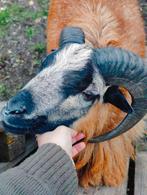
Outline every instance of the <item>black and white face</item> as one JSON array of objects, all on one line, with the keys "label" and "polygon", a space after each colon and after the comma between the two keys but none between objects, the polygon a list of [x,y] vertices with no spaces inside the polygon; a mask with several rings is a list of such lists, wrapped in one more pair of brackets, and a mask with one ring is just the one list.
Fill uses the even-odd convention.
[{"label": "black and white face", "polygon": [[[31,133],[43,133],[47,131],[51,131],[60,125],[70,126],[84,115],[86,115],[90,108],[96,101],[100,101],[103,103],[109,103],[117,107],[124,112],[128,113],[128,116],[122,121],[120,125],[110,132],[98,137],[91,139],[90,142],[94,143],[107,140],[117,136],[133,127],[146,113],[146,109],[141,106],[146,104],[146,69],[142,60],[132,53],[119,48],[109,48],[93,49],[86,45],[84,32],[79,27],[65,27],[61,33],[59,43],[59,49],[47,56],[42,65],[42,69],[38,75],[34,78],[15,96],[11,98],[2,112],[4,126],[7,131],[18,134]],[[126,86],[130,91],[133,98],[133,108],[129,103],[119,88],[119,86]]]},{"label": "black and white face", "polygon": [[85,44],[78,44],[74,43],[72,44],[68,44],[62,48],[50,54],[46,59],[43,64],[43,68],[38,75],[31,80],[16,96],[9,100],[7,105],[3,111],[3,120],[5,128],[10,131],[14,133],[21,133],[28,132],[41,133],[52,130],[60,125],[65,125],[69,126],[86,114],[95,101],[100,99],[106,91],[106,87],[103,79],[98,71],[94,67],[92,60],[92,49]]}]

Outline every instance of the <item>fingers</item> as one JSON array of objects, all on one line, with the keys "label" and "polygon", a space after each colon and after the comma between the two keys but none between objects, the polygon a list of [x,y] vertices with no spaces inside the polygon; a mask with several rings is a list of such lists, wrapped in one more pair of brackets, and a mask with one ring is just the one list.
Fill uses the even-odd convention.
[{"label": "fingers", "polygon": [[83,150],[86,146],[84,142],[81,142],[77,144],[72,147],[72,157],[76,156],[77,154]]},{"label": "fingers", "polygon": [[82,133],[76,133],[75,136],[72,136],[72,144],[73,144],[79,141],[85,137],[86,136]]},{"label": "fingers", "polygon": [[60,126],[56,128],[57,129],[55,130],[59,132],[60,129],[61,133],[63,132],[70,133],[72,140],[72,144],[73,144],[79,141],[85,137],[86,136],[82,133],[80,133],[76,131],[75,130],[65,126]]}]

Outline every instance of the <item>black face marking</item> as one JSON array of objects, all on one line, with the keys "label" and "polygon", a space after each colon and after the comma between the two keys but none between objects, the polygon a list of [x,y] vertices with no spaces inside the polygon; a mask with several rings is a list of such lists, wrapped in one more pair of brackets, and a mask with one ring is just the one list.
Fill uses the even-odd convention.
[{"label": "black face marking", "polygon": [[46,116],[40,116],[35,119],[29,120],[22,120],[15,118],[12,124],[11,124],[4,122],[3,121],[3,126],[6,132],[10,132],[14,134],[29,134],[27,133],[36,134],[41,134],[49,131],[53,131],[56,128],[61,125],[69,126],[78,118],[74,118],[66,120],[61,120],[63,119],[53,122],[48,122],[48,120]]},{"label": "black face marking", "polygon": [[15,111],[19,111],[18,112],[20,111],[21,113],[21,110],[23,115],[26,111],[27,114],[30,114],[34,109],[34,105],[35,107],[31,93],[27,90],[23,90],[21,91],[12,98],[10,99],[5,109],[5,111],[8,113],[6,114],[17,114],[17,112],[15,113]]},{"label": "black face marking", "polygon": [[34,111],[35,105],[33,101],[32,96],[27,90],[21,90],[17,95],[10,99],[6,107],[3,109],[2,114],[4,123],[8,125],[13,127],[16,126],[26,126],[26,127],[32,123],[32,121],[30,120],[24,120],[25,116],[30,114]]},{"label": "black face marking", "polygon": [[65,96],[66,97],[70,95],[75,95],[81,92],[86,89],[91,82],[92,82],[93,70],[92,65],[90,59],[89,61],[82,70],[76,71],[75,70],[66,72],[66,75],[65,73],[63,80],[64,78],[62,89],[61,89],[63,92]]},{"label": "black face marking", "polygon": [[44,69],[45,68],[49,67],[50,65],[54,64],[56,56],[59,51],[60,50],[56,50],[54,51],[47,56],[42,62],[40,69],[40,71]]},{"label": "black face marking", "polygon": [[41,125],[35,128],[35,133],[41,134],[49,131],[53,131],[55,129],[59,126],[62,125],[66,126],[70,126],[76,119],[63,120],[61,119],[60,121],[52,122],[44,124],[41,123]]},{"label": "black face marking", "polygon": [[[4,121],[3,124],[4,127],[6,132],[10,132],[16,134],[23,134],[30,133],[34,134],[39,132],[42,127],[46,127],[48,123],[47,117],[45,116],[39,116],[33,119],[23,119],[19,117],[18,118],[16,117],[11,117],[11,120],[7,121]],[[42,131],[42,133],[44,132],[46,131]],[[47,132],[47,129],[46,130]],[[49,132],[49,129],[48,130]]]},{"label": "black face marking", "polygon": [[129,113],[131,113],[133,110],[131,106],[129,104],[124,96],[121,91],[120,91],[118,86],[112,86],[108,88],[104,95],[103,100],[104,98],[104,103],[110,103],[115,106],[117,107],[124,112]]}]

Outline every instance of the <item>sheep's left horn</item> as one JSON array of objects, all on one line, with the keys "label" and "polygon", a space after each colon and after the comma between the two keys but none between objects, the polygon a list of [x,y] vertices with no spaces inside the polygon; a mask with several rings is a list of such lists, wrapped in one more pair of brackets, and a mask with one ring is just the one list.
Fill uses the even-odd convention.
[{"label": "sheep's left horn", "polygon": [[77,43],[81,44],[85,43],[85,37],[84,33],[81,28],[77,27],[65,27],[62,31],[60,36],[59,47],[62,47],[67,44],[73,43]]},{"label": "sheep's left horn", "polygon": [[113,138],[127,131],[140,121],[144,116],[147,112],[147,67],[142,59],[133,53],[122,49],[116,48],[104,48],[102,49],[95,49],[94,52],[94,62],[103,76],[106,82],[110,85],[118,85],[124,87],[129,91],[132,96],[133,101],[132,104],[133,112],[128,114],[122,122],[115,128],[112,131],[94,138],[90,139],[89,142],[94,143],[105,141]]}]

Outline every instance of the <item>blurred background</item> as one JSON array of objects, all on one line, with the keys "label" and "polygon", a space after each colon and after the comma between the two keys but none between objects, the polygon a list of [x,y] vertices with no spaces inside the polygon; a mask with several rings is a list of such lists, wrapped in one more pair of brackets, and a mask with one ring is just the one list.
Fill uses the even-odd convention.
[{"label": "blurred background", "polygon": [[[41,59],[45,56],[46,52],[46,34],[45,32],[48,12],[48,8],[49,0],[0,0],[0,101],[5,100],[14,95],[18,89],[19,89],[29,80],[35,75],[40,65]],[[140,0],[141,10],[146,26],[146,33],[147,31],[147,0]]]}]

